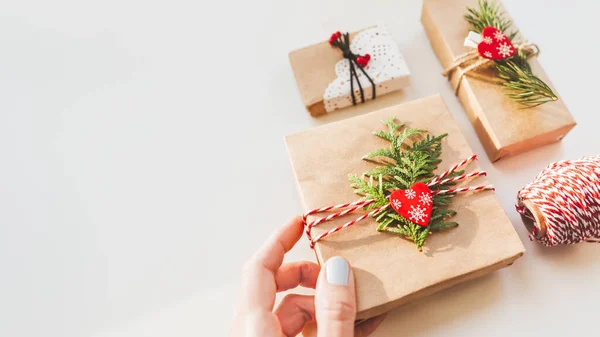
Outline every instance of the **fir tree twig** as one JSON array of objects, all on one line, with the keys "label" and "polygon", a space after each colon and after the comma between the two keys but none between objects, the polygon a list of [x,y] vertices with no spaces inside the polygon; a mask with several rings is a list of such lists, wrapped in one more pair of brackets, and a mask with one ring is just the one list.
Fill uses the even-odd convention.
[{"label": "fir tree twig", "polygon": [[[442,141],[447,135],[431,136],[423,130],[406,128],[401,124],[397,124],[393,117],[383,123],[388,127],[388,132],[382,131],[373,132],[375,135],[390,142],[389,148],[378,149],[365,156],[364,160],[375,161],[380,165],[361,176],[350,175],[349,180],[356,193],[367,199],[376,200],[364,209],[371,210],[389,203],[388,196],[394,190],[410,188],[416,182],[428,183],[434,176],[434,172],[441,161],[440,157],[441,153]],[[457,226],[457,223],[446,221],[457,212],[447,209],[455,194],[438,194],[433,196],[433,203],[431,220],[427,227],[420,226],[404,218],[389,207],[373,215],[379,224],[378,231],[385,231],[397,234],[413,241],[420,250],[431,232],[437,231]],[[454,184],[438,184],[430,186],[431,190],[447,189]],[[455,171],[447,177],[453,177],[463,174],[463,171]],[[376,160],[383,157],[386,161]]]},{"label": "fir tree twig", "polygon": [[[539,78],[532,73],[531,68],[527,61],[528,57],[535,55],[537,51],[527,53],[520,49],[517,54],[509,59],[495,61],[495,69],[500,79],[504,80],[503,86],[507,96],[526,107],[534,107],[558,99],[551,88]],[[512,21],[501,11],[500,6],[495,0],[479,0],[477,9],[471,8],[467,8],[467,14],[464,15],[465,20],[471,25],[473,30],[479,33],[487,26],[495,27],[501,31],[512,41],[519,35],[517,31],[511,32],[512,26]]]}]

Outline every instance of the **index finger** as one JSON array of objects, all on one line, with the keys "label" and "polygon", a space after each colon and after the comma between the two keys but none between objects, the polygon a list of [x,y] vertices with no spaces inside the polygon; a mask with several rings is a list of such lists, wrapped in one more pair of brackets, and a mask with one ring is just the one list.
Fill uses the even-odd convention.
[{"label": "index finger", "polygon": [[248,309],[253,310],[260,309],[272,311],[274,306],[277,287],[275,279],[275,274],[283,262],[284,256],[296,243],[301,238],[303,231],[302,217],[297,216],[281,227],[274,232],[252,258],[246,264],[243,277],[244,303]]}]

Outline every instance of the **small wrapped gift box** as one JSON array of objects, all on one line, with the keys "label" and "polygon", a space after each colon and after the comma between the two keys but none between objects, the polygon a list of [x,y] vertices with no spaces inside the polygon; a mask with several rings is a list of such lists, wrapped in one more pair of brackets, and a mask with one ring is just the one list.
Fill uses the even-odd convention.
[{"label": "small wrapped gift box", "polygon": [[[490,159],[496,161],[506,156],[518,154],[544,145],[560,141],[576,124],[561,98],[529,109],[505,95],[505,89],[497,83],[492,83],[496,73],[488,67],[475,69],[460,79],[460,74],[466,67],[460,67],[450,75],[450,82],[453,88],[458,88],[457,95]],[[424,0],[421,20],[433,49],[445,70],[455,64],[456,58],[472,49],[466,46],[465,38],[469,37],[471,27],[464,17],[468,8],[478,8],[478,0]],[[542,80],[556,93],[543,70],[540,66],[535,57],[530,57],[529,62],[533,74]],[[509,19],[502,5],[499,10]],[[513,31],[517,31],[513,24]]]},{"label": "small wrapped gift box", "polygon": [[[312,116],[319,116],[333,111],[369,100],[385,94],[408,86],[410,73],[406,64],[392,36],[380,25],[347,35],[340,33],[332,35],[332,39],[294,51],[289,53],[289,58],[297,83],[304,104]],[[347,41],[350,53],[345,55],[341,48],[333,42],[339,39],[340,47]],[[372,83],[376,86],[374,91]]]},{"label": "small wrapped gift box", "polygon": [[[378,223],[372,217],[318,241],[314,247],[318,262],[322,263],[334,256],[342,256],[350,262],[355,272],[358,307],[358,319],[372,317],[419,298],[510,265],[525,252],[522,244],[493,190],[455,195],[451,207],[458,212],[452,218],[459,226],[430,235],[420,252],[413,243],[395,234],[377,231]],[[380,122],[394,116],[399,123],[405,123],[407,127],[427,130],[432,135],[449,134],[442,142],[441,162],[438,166],[438,174],[473,154],[441,97],[436,95],[291,135],[285,138],[305,211],[359,200],[351,187],[348,174],[360,174],[375,167],[374,163],[363,160],[364,155],[378,149],[389,147],[389,143],[373,135],[373,131],[386,129]],[[360,209],[357,213],[345,215],[312,228],[310,236],[315,237],[367,212]],[[485,184],[485,177],[477,177],[477,184]],[[468,170],[478,170],[475,161]],[[316,218],[311,216],[308,221]]]}]

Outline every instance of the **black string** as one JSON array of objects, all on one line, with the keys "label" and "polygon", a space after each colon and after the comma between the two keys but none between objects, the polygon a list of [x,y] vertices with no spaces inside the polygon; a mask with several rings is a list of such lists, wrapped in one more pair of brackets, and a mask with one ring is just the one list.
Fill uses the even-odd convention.
[{"label": "black string", "polygon": [[[376,94],[375,85],[373,81],[362,67],[358,66],[360,67],[358,67],[361,71],[366,77],[368,79],[372,86],[372,97],[373,101],[376,97]],[[358,81],[358,78],[357,79]],[[361,93],[362,95],[362,92]]]},{"label": "black string", "polygon": [[[362,86],[358,78],[355,67],[354,66],[354,62],[350,60],[350,75],[351,87],[352,97],[353,95],[354,96],[353,83],[353,77],[356,78],[358,86],[359,86],[359,90],[361,98],[361,103],[364,103],[365,99],[364,98],[364,94]],[[355,98],[353,97],[353,103],[355,106]],[[356,66],[360,68],[358,65]]]},{"label": "black string", "polygon": [[350,48],[350,42],[349,35],[350,34],[346,33],[331,41],[331,44],[339,48],[343,53],[344,58],[349,59],[350,73],[350,81],[352,104],[356,106],[356,99],[354,91],[354,83],[353,79],[355,78],[357,83],[359,87],[359,91],[361,96],[361,103],[365,102],[364,92],[356,71],[356,67],[359,69],[372,85],[372,99],[376,99],[376,89],[375,84],[367,73],[356,61],[357,55],[353,54]]}]

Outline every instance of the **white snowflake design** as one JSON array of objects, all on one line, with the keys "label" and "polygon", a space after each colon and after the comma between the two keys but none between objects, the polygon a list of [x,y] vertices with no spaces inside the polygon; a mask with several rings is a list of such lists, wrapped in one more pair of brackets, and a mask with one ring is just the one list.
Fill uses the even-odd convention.
[{"label": "white snowflake design", "polygon": [[393,200],[392,203],[394,208],[396,209],[400,209],[402,205],[402,203],[398,200]]},{"label": "white snowflake design", "polygon": [[432,204],[432,196],[429,194],[424,192],[419,196],[419,200],[421,204],[426,205]]},{"label": "white snowflake design", "polygon": [[484,51],[484,56],[488,58],[492,58],[493,56],[491,52],[487,51],[485,53]]},{"label": "white snowflake design", "polygon": [[506,43],[503,43],[497,47],[498,53],[503,57],[505,58],[511,55],[512,53],[512,47]]},{"label": "white snowflake design", "polygon": [[492,44],[493,41],[491,37],[487,36],[483,38],[483,42],[487,44]]},{"label": "white snowflake design", "polygon": [[505,37],[505,36],[502,32],[498,31],[497,30],[494,34],[494,38],[499,41],[502,41]]},{"label": "white snowflake design", "polygon": [[409,220],[416,222],[420,222],[424,220],[425,218],[425,208],[421,208],[418,204],[415,208],[415,206],[411,205],[411,210],[407,213],[409,213]]},{"label": "white snowflake design", "polygon": [[405,197],[408,199],[414,199],[416,196],[416,192],[414,190],[410,189],[409,189],[405,191]]}]

